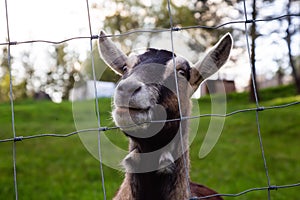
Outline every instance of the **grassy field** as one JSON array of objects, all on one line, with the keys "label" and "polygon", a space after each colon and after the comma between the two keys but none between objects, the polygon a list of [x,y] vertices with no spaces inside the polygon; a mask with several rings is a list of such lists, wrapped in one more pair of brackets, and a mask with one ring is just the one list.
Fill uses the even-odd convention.
[{"label": "grassy field", "polygon": [[[24,140],[16,144],[16,157],[19,200],[38,200],[42,199],[49,200],[86,200],[103,199],[99,163],[85,148],[77,134],[67,138],[59,138],[47,137]],[[237,114],[226,118],[222,133],[219,140],[213,150],[203,159],[199,159],[198,154],[205,134],[211,119],[210,117],[201,117],[199,128],[191,127],[198,131],[191,145],[191,177],[193,181],[204,184],[222,193],[237,193],[250,188],[267,186],[267,182],[258,139],[255,111]],[[271,185],[282,185],[300,182],[300,159],[299,152],[300,130],[299,126],[300,112],[300,104],[295,106],[259,112],[259,120]],[[66,102],[59,104],[48,102],[37,102],[29,100],[15,102],[15,110],[16,132],[17,136],[24,136],[45,133],[55,133],[62,134],[75,131],[77,127],[73,117],[72,103]],[[14,199],[12,142],[0,143],[0,200]],[[295,96],[294,88],[290,86],[265,90],[261,92],[261,106],[278,105],[300,100],[300,96]],[[107,196],[110,200],[123,179],[123,173],[105,166],[104,165],[105,183]],[[0,139],[12,137],[10,104],[3,102],[0,106]],[[248,103],[248,94],[232,94],[227,96],[227,112],[247,108],[254,108],[255,104]],[[270,191],[272,199],[298,199],[300,187]],[[113,126],[110,115],[110,99],[100,99],[101,122],[102,126]],[[126,138],[117,130],[112,130],[105,132],[112,140],[124,148],[126,147]],[[267,191],[255,191],[236,198],[238,199],[267,199]],[[209,97],[204,97],[199,101],[201,114],[210,113],[211,102]],[[103,149],[103,153],[109,153],[110,149]],[[228,197],[224,199],[232,199]]]}]

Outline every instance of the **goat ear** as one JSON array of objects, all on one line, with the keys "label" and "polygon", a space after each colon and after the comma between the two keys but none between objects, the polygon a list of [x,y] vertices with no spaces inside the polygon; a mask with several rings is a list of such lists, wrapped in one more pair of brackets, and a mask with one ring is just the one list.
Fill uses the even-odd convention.
[{"label": "goat ear", "polygon": [[232,37],[229,32],[226,35],[222,37],[219,41],[208,53],[204,58],[203,60],[196,63],[194,67],[192,67],[191,72],[191,76],[190,83],[192,86],[194,91],[199,87],[200,83],[218,71],[226,62],[229,57],[233,42]]},{"label": "goat ear", "polygon": [[127,58],[127,56],[108,38],[104,32],[105,31],[101,31],[100,34],[100,36],[98,42],[98,47],[100,55],[107,65],[113,69],[117,74],[122,75],[123,73],[123,69],[126,64]]}]

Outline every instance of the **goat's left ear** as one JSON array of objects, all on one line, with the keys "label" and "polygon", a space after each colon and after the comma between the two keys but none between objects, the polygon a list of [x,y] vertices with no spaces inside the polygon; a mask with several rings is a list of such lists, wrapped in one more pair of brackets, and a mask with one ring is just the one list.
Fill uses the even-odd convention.
[{"label": "goat's left ear", "polygon": [[100,55],[107,65],[114,70],[117,74],[122,75],[124,71],[123,70],[124,66],[126,65],[127,57],[109,38],[105,35],[104,31],[102,31],[101,30],[100,35],[98,42],[98,46]]},{"label": "goat's left ear", "polygon": [[204,58],[203,60],[196,63],[191,69],[191,74],[190,83],[194,91],[199,87],[200,83],[218,71],[226,62],[229,57],[232,47],[233,42],[232,37],[229,32],[226,35],[222,37],[218,43],[212,48]]}]

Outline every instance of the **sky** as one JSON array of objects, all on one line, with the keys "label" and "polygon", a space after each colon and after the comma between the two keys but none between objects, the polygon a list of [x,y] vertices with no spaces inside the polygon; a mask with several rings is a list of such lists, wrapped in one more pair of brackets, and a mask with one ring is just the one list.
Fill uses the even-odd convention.
[{"label": "sky", "polygon": [[[82,0],[7,0],[10,41],[15,41],[17,42],[35,40],[41,40],[60,41],[68,38],[80,36],[90,36],[87,8],[86,1]],[[51,64],[50,54],[54,51],[53,45],[44,43],[34,43],[30,44],[22,44],[11,46],[11,54],[13,57],[12,74],[16,76],[16,80],[22,80],[25,74],[25,70],[22,66],[23,53],[29,51],[30,55],[29,59],[30,63],[33,63],[37,75],[43,76],[48,71]],[[88,55],[89,45],[89,39],[84,39],[82,40],[75,40],[68,42],[68,50],[74,50],[79,53],[81,61],[84,61]],[[4,43],[7,42],[7,37],[5,1],[1,1],[0,8],[0,43]],[[91,12],[91,25],[93,35],[98,33],[102,23],[101,14],[96,13],[95,15]],[[35,88],[38,88],[40,83],[36,82]],[[93,0],[88,2],[92,4]]]},{"label": "sky", "polygon": [[[58,41],[77,36],[90,36],[86,5],[86,2],[82,0],[41,0],[8,0],[8,9],[9,31],[11,41],[23,41],[39,39],[44,40]],[[2,1],[2,5],[0,5],[0,39],[1,43],[5,41],[7,37],[6,20],[5,14],[4,1]],[[85,41],[70,42],[71,48],[76,48],[82,54],[84,54],[88,48],[88,43],[86,39]],[[93,34],[98,34],[99,26],[102,23],[96,21],[94,16],[92,22],[92,28]],[[15,48],[16,52],[17,51],[23,48]],[[46,46],[45,44],[40,46]]]},{"label": "sky", "polygon": [[[40,39],[43,40],[60,41],[69,38],[79,36],[90,36],[86,1],[82,0],[8,0],[8,13],[10,40],[19,42],[23,41]],[[270,41],[266,37],[258,39],[257,58],[258,73],[272,74],[277,68],[277,63],[273,62],[273,57],[277,57],[281,59],[287,50],[284,41],[280,39],[281,35],[276,34],[269,35]],[[22,75],[22,70],[19,66],[22,59],[21,55],[26,50],[30,49],[30,59],[37,69],[42,71],[47,69],[47,65],[49,62],[49,51],[53,50],[53,45],[41,43],[36,43],[32,44],[22,44],[11,47],[11,52],[15,59],[13,68]],[[250,68],[245,68],[245,66],[249,66],[246,53],[240,56],[244,58],[237,64],[244,67],[228,68],[225,70],[229,77],[235,74],[236,80],[240,85],[247,84],[248,82],[246,77],[249,77]],[[111,14],[114,7],[112,3],[111,10],[98,10],[90,9],[91,19],[92,34],[96,35],[102,27],[105,16]],[[68,46],[69,50],[76,50],[79,54],[82,61],[88,56],[89,44],[89,39],[77,40],[68,42]],[[5,9],[5,0],[0,3],[0,43],[6,42],[7,37]],[[285,1],[275,1],[275,6],[266,7],[262,15],[266,16],[273,15],[281,15],[284,8],[281,4]],[[270,30],[282,26],[278,23],[274,22],[261,26],[261,31],[266,33]],[[300,37],[295,37],[292,48],[295,54],[299,54],[300,50]],[[165,47],[170,46],[170,41],[164,42],[159,42],[153,43],[153,45]],[[105,1],[103,0],[89,0],[90,8],[93,3]],[[294,11],[299,12],[300,6],[294,6]],[[233,54],[239,55],[240,51],[234,50]],[[165,45],[167,42],[169,45]]]},{"label": "sky", "polygon": [[[12,41],[16,40],[17,41],[29,40],[34,38],[50,40],[59,40],[75,36],[85,36],[89,34],[86,2],[82,0],[81,1],[77,0],[41,0],[9,0],[8,3],[9,27],[10,31],[10,36]],[[2,26],[6,23],[4,5],[1,6],[1,17],[0,21]],[[6,33],[5,29],[1,28],[1,39]],[[4,1],[1,2],[4,4]]]}]

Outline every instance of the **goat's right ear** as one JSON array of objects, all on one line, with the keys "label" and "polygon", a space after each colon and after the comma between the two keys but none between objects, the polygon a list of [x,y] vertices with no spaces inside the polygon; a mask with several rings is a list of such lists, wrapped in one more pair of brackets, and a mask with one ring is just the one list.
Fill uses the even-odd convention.
[{"label": "goat's right ear", "polygon": [[101,57],[109,67],[113,69],[117,74],[122,75],[123,75],[124,71],[123,70],[124,66],[126,65],[127,57],[106,35],[103,30],[102,32],[101,30],[98,42],[98,46],[99,52]]},{"label": "goat's right ear", "polygon": [[190,81],[191,85],[192,86],[194,91],[197,89],[201,82],[218,71],[225,63],[228,59],[232,48],[233,42],[232,36],[228,32],[226,35],[222,37],[218,43],[214,46],[204,58],[204,59],[196,63],[194,67],[191,68],[191,77]]}]

